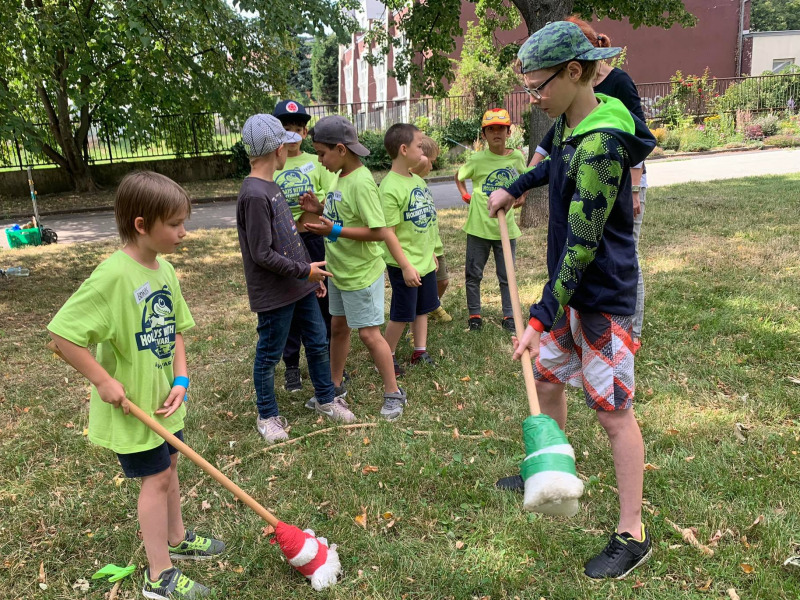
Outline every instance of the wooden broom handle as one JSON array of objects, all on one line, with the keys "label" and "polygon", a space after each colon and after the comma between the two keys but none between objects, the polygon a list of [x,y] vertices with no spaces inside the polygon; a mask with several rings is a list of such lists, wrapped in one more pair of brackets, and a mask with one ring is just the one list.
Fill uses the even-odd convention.
[{"label": "wooden broom handle", "polygon": [[[522,339],[525,328],[521,310],[514,263],[508,231],[505,209],[498,209],[497,214],[500,230],[503,254],[512,306],[517,339]],[[538,400],[531,356],[527,348],[522,351],[521,363],[528,399],[530,414],[535,416],[541,413]]]},{"label": "wooden broom handle", "polygon": [[[154,419],[129,400],[129,411],[139,420],[208,474],[240,500],[248,506],[271,525],[275,527],[279,522],[277,518],[248,494],[191,448],[170,432]],[[74,367],[67,359],[55,343],[51,340],[45,346],[52,351],[68,364]]]},{"label": "wooden broom handle", "polygon": [[278,525],[278,519],[270,512],[215,467],[164,427],[140,408],[129,401],[130,413],[152,430],[208,474],[240,500],[248,506],[267,522],[274,527]]}]

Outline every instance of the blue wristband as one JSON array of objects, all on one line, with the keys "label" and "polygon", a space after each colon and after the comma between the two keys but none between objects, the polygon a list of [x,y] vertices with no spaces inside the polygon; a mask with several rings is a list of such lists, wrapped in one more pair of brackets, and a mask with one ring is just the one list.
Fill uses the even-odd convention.
[{"label": "blue wristband", "polygon": [[189,378],[184,376],[178,376],[174,378],[172,385],[173,387],[177,386],[181,386],[188,390],[190,382]]},{"label": "blue wristband", "polygon": [[342,231],[342,225],[338,224],[334,224],[332,227],[332,230],[328,236],[326,236],[328,240],[332,242],[336,242]]}]

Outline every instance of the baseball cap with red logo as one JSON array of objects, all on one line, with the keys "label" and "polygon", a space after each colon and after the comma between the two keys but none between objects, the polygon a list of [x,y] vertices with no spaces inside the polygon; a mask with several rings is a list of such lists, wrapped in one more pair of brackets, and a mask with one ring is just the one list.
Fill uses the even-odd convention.
[{"label": "baseball cap with red logo", "polygon": [[280,120],[287,118],[303,122],[304,125],[311,119],[311,115],[308,114],[304,106],[295,100],[287,99],[288,100],[283,100],[277,104],[272,114]]}]

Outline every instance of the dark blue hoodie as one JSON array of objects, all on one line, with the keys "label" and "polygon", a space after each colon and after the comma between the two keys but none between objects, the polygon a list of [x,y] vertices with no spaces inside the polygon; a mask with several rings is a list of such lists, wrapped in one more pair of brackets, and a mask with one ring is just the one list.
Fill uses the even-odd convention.
[{"label": "dark blue hoodie", "polygon": [[581,312],[605,312],[618,315],[634,315],[638,272],[633,235],[633,209],[630,168],[643,161],[656,145],[656,141],[645,124],[633,116],[619,100],[597,93],[600,104],[563,140],[566,116],[559,117],[553,127],[554,141],[551,155],[534,169],[520,176],[507,190],[516,199],[529,189],[549,183],[549,212],[547,262],[549,278],[540,301],[530,307],[531,325],[540,331],[549,331],[562,315],[564,307],[568,305]]}]

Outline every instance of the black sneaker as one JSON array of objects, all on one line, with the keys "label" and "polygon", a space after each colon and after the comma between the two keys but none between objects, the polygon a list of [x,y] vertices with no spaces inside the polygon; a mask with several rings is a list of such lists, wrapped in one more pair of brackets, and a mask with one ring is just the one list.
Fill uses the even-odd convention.
[{"label": "black sneaker", "polygon": [[468,321],[468,326],[470,331],[478,331],[482,329],[482,317],[470,317]]},{"label": "black sneaker", "polygon": [[520,493],[524,493],[524,481],[520,475],[516,475],[514,476],[510,476],[499,479],[495,484],[496,488],[506,491],[515,491]]},{"label": "black sneaker", "polygon": [[611,578],[618,579],[623,579],[634,569],[648,560],[651,555],[651,538],[645,529],[643,542],[636,540],[628,533],[613,533],[608,543],[602,552],[586,563],[584,572],[586,576],[595,579]]},{"label": "black sneaker", "polygon": [[502,328],[505,330],[515,334],[516,333],[515,326],[515,322],[513,317],[505,317],[502,322]]},{"label": "black sneaker", "polygon": [[392,357],[394,367],[395,377],[399,377],[405,374],[405,371],[403,367],[401,367],[397,361],[395,356]]},{"label": "black sneaker", "polygon": [[299,367],[287,367],[285,371],[285,380],[284,389],[289,392],[296,392],[302,390],[302,381]]},{"label": "black sneaker", "polygon": [[412,357],[410,363],[412,366],[423,365],[436,366],[434,361],[427,352],[423,352],[420,354]]}]

